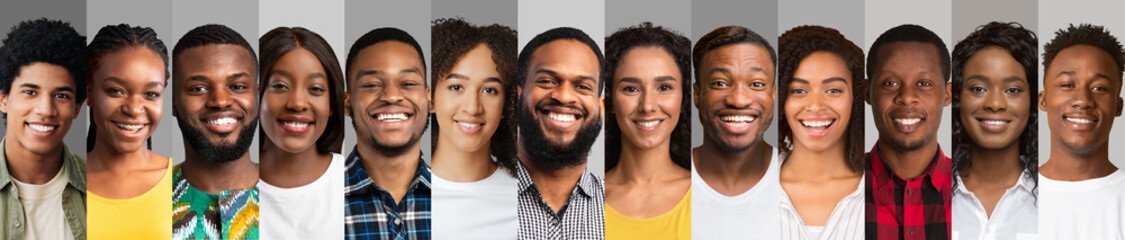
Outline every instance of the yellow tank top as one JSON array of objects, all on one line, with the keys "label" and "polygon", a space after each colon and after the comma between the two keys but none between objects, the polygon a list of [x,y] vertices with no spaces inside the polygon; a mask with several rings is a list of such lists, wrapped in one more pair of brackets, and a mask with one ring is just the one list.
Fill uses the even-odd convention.
[{"label": "yellow tank top", "polygon": [[155,186],[139,196],[127,199],[112,199],[104,198],[87,191],[87,231],[88,239],[94,240],[101,239],[171,239],[172,215],[172,161],[170,157],[168,166],[163,176]]},{"label": "yellow tank top", "polygon": [[633,218],[619,213],[608,204],[605,205],[605,239],[691,239],[691,191],[690,186],[687,192],[680,202],[669,211],[661,215],[650,218]]}]

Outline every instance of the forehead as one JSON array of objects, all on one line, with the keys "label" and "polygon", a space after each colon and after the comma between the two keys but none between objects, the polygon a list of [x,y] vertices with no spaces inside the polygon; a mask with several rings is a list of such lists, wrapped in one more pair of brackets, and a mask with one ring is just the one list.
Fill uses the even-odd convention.
[{"label": "forehead", "polygon": [[562,75],[587,75],[598,79],[598,75],[600,68],[597,56],[590,47],[585,44],[575,40],[569,39],[561,39],[549,42],[536,49],[531,56],[530,67],[529,71],[536,71],[542,69],[548,69],[556,72]]},{"label": "forehead", "polygon": [[1120,82],[1122,73],[1113,57],[1107,52],[1096,47],[1082,44],[1067,47],[1061,50],[1052,60],[1047,70],[1049,78],[1054,78],[1059,72],[1068,71],[1075,71],[1106,75],[1116,79]]},{"label": "forehead", "polygon": [[771,72],[773,68],[772,60],[768,51],[764,46],[748,43],[737,43],[723,46],[709,50],[702,56],[701,61],[702,66],[749,64],[756,67],[761,67]]},{"label": "forehead", "polygon": [[625,69],[635,70],[639,67],[639,70],[660,71],[679,71],[679,67],[671,55],[663,47],[653,46],[645,46],[641,47],[635,47],[624,53],[619,61],[617,71],[621,71]]},{"label": "forehead", "polygon": [[75,87],[76,83],[72,75],[63,66],[48,63],[36,62],[21,67],[18,75],[13,79],[12,90],[18,87],[22,84],[33,84],[43,88],[64,87],[64,86]]},{"label": "forehead", "polygon": [[938,48],[932,44],[923,42],[909,41],[889,42],[879,48],[874,61],[877,64],[876,69],[876,74],[883,72],[892,71],[902,74],[917,72],[928,72],[938,74],[942,73],[940,70],[941,66],[940,62],[941,58],[938,52]]},{"label": "forehead", "polygon": [[248,50],[239,45],[227,44],[212,44],[186,49],[176,58],[174,71],[184,74],[216,74],[221,75],[240,72],[251,73],[256,69],[255,62]]},{"label": "forehead", "polygon": [[364,71],[386,69],[404,69],[415,68],[422,69],[423,65],[421,57],[413,46],[399,41],[387,40],[366,47],[357,53],[353,63],[354,71]]}]

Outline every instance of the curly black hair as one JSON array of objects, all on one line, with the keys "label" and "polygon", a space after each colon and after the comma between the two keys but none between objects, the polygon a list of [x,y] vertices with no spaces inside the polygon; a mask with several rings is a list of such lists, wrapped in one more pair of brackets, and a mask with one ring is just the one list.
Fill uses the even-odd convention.
[{"label": "curly black hair", "polygon": [[[805,25],[796,27],[787,31],[779,37],[778,96],[778,106],[783,109],[787,98],[789,85],[801,61],[810,55],[817,52],[828,52],[841,58],[849,71],[852,82],[852,94],[851,113],[844,137],[845,145],[845,160],[850,170],[857,173],[862,172],[864,167],[864,128],[863,99],[865,87],[864,81],[864,55],[861,49],[835,29],[826,27]],[[793,148],[793,138],[792,129],[787,122],[787,115],[783,113],[779,114],[779,129],[778,142],[780,143],[779,150],[783,152],[790,152]]]},{"label": "curly black hair", "polygon": [[[937,48],[944,81],[947,83],[950,78],[950,55],[947,47],[943,40],[933,32],[921,26],[912,24],[905,24],[890,29],[881,34],[874,42],[868,52],[867,59],[866,72],[869,79],[877,79],[875,72],[883,63],[877,59],[879,52],[884,44],[896,42],[918,42],[932,44]],[[876,81],[869,81],[870,84]]]},{"label": "curly black hair", "polygon": [[[524,47],[520,53],[517,62],[517,75],[518,83],[521,87],[525,85],[527,76],[527,71],[535,51],[540,47],[556,40],[573,40],[586,44],[596,56],[598,60],[598,66],[604,66],[604,56],[597,43],[584,32],[578,29],[567,27],[558,27],[539,34],[530,40]],[[602,94],[602,85],[599,81],[597,92],[599,96]],[[599,76],[605,69],[599,69]]]},{"label": "curly black hair", "polygon": [[775,50],[767,40],[757,33],[745,27],[731,25],[717,28],[702,37],[696,42],[692,51],[692,63],[697,83],[701,78],[699,74],[703,56],[712,50],[729,45],[738,44],[749,44],[764,47],[768,51],[771,58],[771,63],[776,66],[777,62],[777,54]]},{"label": "curly black hair", "polygon": [[[443,80],[462,57],[471,50],[482,43],[492,51],[492,59],[500,75],[504,94],[502,117],[497,129],[490,138],[490,152],[495,158],[497,164],[507,170],[512,177],[516,175],[516,164],[517,153],[514,147],[516,143],[517,126],[516,109],[518,94],[518,86],[516,82],[517,32],[509,27],[496,24],[484,26],[474,26],[459,18],[447,18],[433,21],[431,30],[432,38],[432,65],[433,77],[430,84],[435,87],[439,81]],[[434,150],[439,143],[437,139],[440,133],[440,124],[433,124],[432,129],[431,140]],[[437,122],[436,115],[431,113],[431,120]],[[431,88],[431,96],[437,89]]]},{"label": "curly black hair", "polygon": [[[5,96],[10,93],[15,78],[19,76],[22,67],[37,63],[45,63],[60,66],[66,69],[76,85],[75,94],[76,104],[82,104],[86,97],[86,60],[88,53],[85,42],[86,38],[78,33],[69,23],[57,20],[49,20],[44,18],[33,20],[23,21],[12,28],[3,41],[3,45],[0,49],[0,90]],[[1,113],[0,117],[6,119],[7,113]]]},{"label": "curly black hair", "polygon": [[[116,25],[108,25],[101,28],[91,41],[87,48],[89,52],[89,56],[86,60],[86,65],[88,70],[87,79],[93,82],[92,75],[100,66],[102,57],[114,53],[127,48],[136,47],[145,47],[162,60],[164,71],[165,86],[167,80],[170,75],[168,71],[168,50],[163,41],[159,39],[154,29],[148,27],[132,26],[126,24],[120,24]],[[95,146],[96,141],[97,129],[96,122],[90,122],[90,125],[87,136],[87,152],[92,151]],[[147,142],[147,147],[151,149],[151,138]],[[89,113],[90,119],[93,119],[93,108]]]},{"label": "curly black hair", "polygon": [[1115,61],[1120,72],[1125,68],[1125,51],[1118,39],[1109,32],[1105,27],[1088,24],[1081,24],[1077,26],[1070,24],[1068,28],[1059,30],[1055,32],[1056,37],[1044,46],[1043,61],[1043,71],[1045,72],[1057,54],[1067,47],[1078,45],[1087,45],[1095,47],[1104,51],[1110,55]]},{"label": "curly black hair", "polygon": [[[966,174],[973,164],[970,160],[971,146],[976,144],[966,131],[964,125],[961,121],[961,91],[964,79],[963,73],[966,62],[978,51],[984,48],[993,46],[1003,48],[1020,64],[1024,71],[1029,88],[1026,92],[1034,94],[1039,92],[1038,77],[1036,66],[1037,56],[1037,38],[1035,33],[1016,22],[991,22],[979,27],[955,46],[952,55],[952,93],[952,120],[952,170],[955,175]],[[1033,182],[1037,184],[1038,160],[1038,138],[1037,109],[1033,109],[1037,104],[1038,99],[1033,95],[1028,99],[1030,108],[1027,125],[1020,135],[1019,140],[1019,160],[1031,177]],[[955,178],[954,186],[960,183]]]},{"label": "curly black hair", "polygon": [[236,45],[241,47],[248,51],[250,57],[254,62],[253,66],[255,71],[259,71],[258,66],[258,58],[252,46],[247,42],[243,36],[234,30],[224,25],[216,24],[207,24],[193,29],[184,34],[177,42],[172,51],[173,65],[177,64],[181,61],[174,61],[185,51],[192,48],[210,45],[221,44],[227,44]]},{"label": "curly black hair", "polygon": [[[316,147],[318,153],[340,153],[346,130],[344,124],[344,89],[345,81],[336,54],[326,40],[316,33],[301,27],[278,27],[269,31],[259,39],[259,47],[261,52],[259,80],[264,82],[259,84],[259,103],[264,95],[268,86],[267,82],[274,64],[285,54],[298,48],[305,49],[314,55],[320,63],[322,68],[326,71],[330,109],[333,114],[329,118],[324,132],[317,138]],[[266,136],[261,125],[259,127],[260,136]]]},{"label": "curly black hair", "polygon": [[[690,169],[691,163],[691,147],[690,143],[691,131],[690,121],[692,101],[691,96],[691,44],[689,39],[669,29],[654,25],[650,22],[645,22],[638,25],[621,29],[606,38],[606,60],[602,78],[608,93],[613,90],[615,70],[626,53],[633,49],[641,47],[658,47],[664,50],[673,57],[680,73],[682,96],[678,121],[669,139],[670,143],[669,153],[673,162],[683,168]],[[621,132],[616,120],[617,116],[611,111],[606,111],[605,123],[606,139],[606,148],[605,169],[609,170],[615,167],[620,158],[622,141]],[[613,93],[605,94],[605,109],[614,109]]]}]

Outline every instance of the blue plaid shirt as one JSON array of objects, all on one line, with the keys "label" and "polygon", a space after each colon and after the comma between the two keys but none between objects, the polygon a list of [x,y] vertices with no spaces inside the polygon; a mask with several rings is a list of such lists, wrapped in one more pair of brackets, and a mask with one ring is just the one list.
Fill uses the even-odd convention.
[{"label": "blue plaid shirt", "polygon": [[430,180],[431,174],[428,167],[422,159],[415,173],[415,177],[402,201],[396,204],[392,196],[385,190],[375,185],[361,163],[357,151],[353,150],[346,160],[346,170],[345,174],[346,188],[345,223],[347,239],[431,239],[431,193]]}]

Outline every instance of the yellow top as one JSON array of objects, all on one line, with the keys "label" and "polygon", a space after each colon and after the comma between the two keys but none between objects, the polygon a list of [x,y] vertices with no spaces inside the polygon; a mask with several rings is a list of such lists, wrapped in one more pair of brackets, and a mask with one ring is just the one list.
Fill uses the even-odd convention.
[{"label": "yellow top", "polygon": [[687,192],[680,202],[669,211],[658,216],[650,218],[633,218],[619,213],[608,204],[605,205],[605,235],[606,239],[691,239],[691,191],[690,186]]},{"label": "yellow top", "polygon": [[172,171],[173,163],[170,157],[167,169],[158,183],[146,192],[136,197],[125,199],[108,199],[87,191],[87,229],[88,239],[94,240],[101,239],[172,239]]}]

